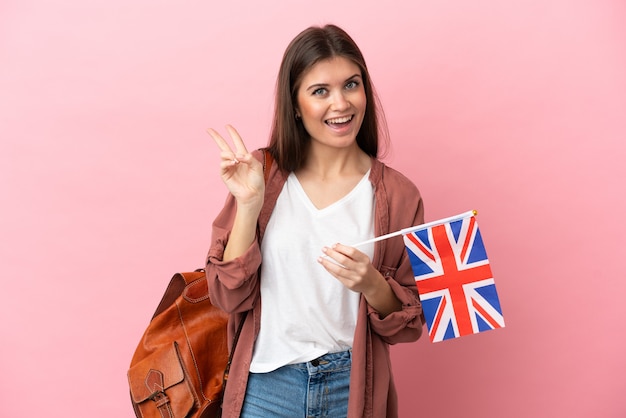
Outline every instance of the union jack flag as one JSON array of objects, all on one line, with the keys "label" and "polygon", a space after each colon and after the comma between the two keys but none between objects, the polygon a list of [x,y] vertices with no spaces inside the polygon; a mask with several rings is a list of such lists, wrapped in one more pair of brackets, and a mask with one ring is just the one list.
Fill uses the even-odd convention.
[{"label": "union jack flag", "polygon": [[436,342],[497,328],[504,328],[504,320],[493,277],[481,235],[475,218],[471,211],[469,216],[457,217],[453,220],[432,223],[404,234],[404,240],[414,273],[431,341]]}]

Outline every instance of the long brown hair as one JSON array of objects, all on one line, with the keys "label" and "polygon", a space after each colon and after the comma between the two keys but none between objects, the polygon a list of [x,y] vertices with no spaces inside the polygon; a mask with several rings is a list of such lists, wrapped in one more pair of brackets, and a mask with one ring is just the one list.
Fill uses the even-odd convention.
[{"label": "long brown hair", "polygon": [[357,144],[367,154],[376,158],[379,154],[379,134],[383,134],[386,142],[387,134],[384,116],[370,78],[363,55],[353,39],[341,28],[331,24],[321,27],[313,26],[306,29],[294,38],[288,46],[283,56],[277,80],[273,124],[268,148],[280,168],[287,171],[293,171],[301,167],[306,158],[310,138],[301,121],[296,119],[295,110],[298,90],[304,73],[318,62],[339,56],[349,59],[360,68],[367,102],[363,121],[356,138]]}]

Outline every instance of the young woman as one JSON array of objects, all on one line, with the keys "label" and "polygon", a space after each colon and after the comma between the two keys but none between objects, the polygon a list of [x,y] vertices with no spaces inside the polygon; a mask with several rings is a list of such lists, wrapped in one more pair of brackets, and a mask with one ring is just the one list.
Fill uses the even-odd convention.
[{"label": "young woman", "polygon": [[[275,114],[269,147],[264,151],[249,152],[235,128],[227,126],[230,142],[213,129],[208,130],[221,152],[221,176],[230,192],[224,208],[213,223],[212,240],[206,268],[212,302],[231,314],[230,336],[244,319],[224,397],[223,417],[361,417],[388,418],[397,416],[397,401],[387,345],[418,340],[422,332],[421,308],[411,268],[401,236],[362,246],[352,245],[423,222],[423,206],[419,192],[411,181],[378,160],[381,117],[364,58],[352,38],[336,25],[304,29],[289,45],[284,55],[277,80]],[[264,167],[267,153],[273,160],[271,167]],[[264,182],[264,168],[270,171]]]}]

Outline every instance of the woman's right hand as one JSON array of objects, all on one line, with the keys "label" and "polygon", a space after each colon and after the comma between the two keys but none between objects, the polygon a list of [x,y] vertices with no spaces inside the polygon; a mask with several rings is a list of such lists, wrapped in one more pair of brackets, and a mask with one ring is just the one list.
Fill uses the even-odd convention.
[{"label": "woman's right hand", "polygon": [[264,180],[263,165],[249,153],[242,139],[233,126],[227,124],[226,128],[232,140],[234,147],[234,151],[226,140],[216,131],[210,128],[206,130],[214,140],[220,150],[221,163],[220,168],[221,177],[230,192],[236,200],[239,208],[246,207],[255,210],[260,210],[263,203],[265,185]]}]

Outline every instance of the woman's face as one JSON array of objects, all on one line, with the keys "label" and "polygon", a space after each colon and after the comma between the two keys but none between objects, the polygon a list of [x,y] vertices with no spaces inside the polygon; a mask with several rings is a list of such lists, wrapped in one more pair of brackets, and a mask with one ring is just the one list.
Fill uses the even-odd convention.
[{"label": "woman's face", "polygon": [[354,145],[364,117],[367,102],[360,67],[345,57],[334,57],[319,62],[305,72],[297,92],[297,103],[296,114],[301,118],[305,128],[312,140],[327,146],[342,148]]}]

